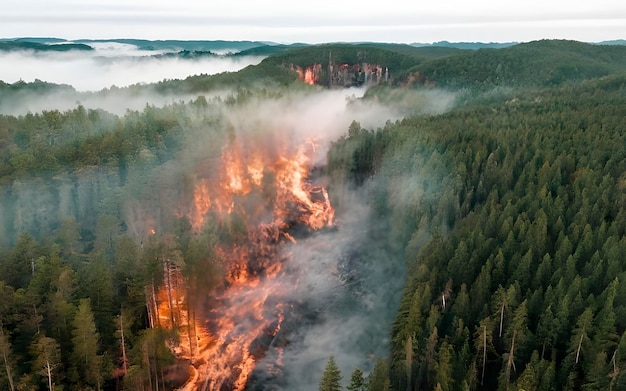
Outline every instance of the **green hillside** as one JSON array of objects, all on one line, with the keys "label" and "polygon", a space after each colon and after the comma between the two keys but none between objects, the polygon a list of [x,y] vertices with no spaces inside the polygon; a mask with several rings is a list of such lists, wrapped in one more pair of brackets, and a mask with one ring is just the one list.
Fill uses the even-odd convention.
[{"label": "green hillside", "polygon": [[470,88],[489,89],[497,86],[518,87],[534,87],[558,85],[567,82],[574,82],[618,73],[626,71],[626,46],[612,45],[596,45],[573,41],[543,40],[503,47],[474,50],[462,50],[457,48],[432,46],[417,47],[397,44],[333,44],[299,47],[282,46],[276,47],[259,47],[243,53],[270,54],[263,64],[285,65],[289,64],[304,67],[314,64],[327,64],[329,59],[338,64],[345,63],[354,64],[365,63],[378,64],[389,68],[396,85],[411,84],[417,81],[424,84],[455,89]]},{"label": "green hillside", "polygon": [[14,41],[0,41],[0,51],[5,51],[28,50],[50,52],[64,52],[73,50],[82,51],[91,51],[95,49],[87,45],[76,43],[64,43],[52,44],[32,42],[30,41],[16,40]]},{"label": "green hillside", "polygon": [[569,81],[577,81],[626,71],[626,46],[594,45],[574,41],[544,40],[521,44],[501,49],[482,49],[425,63],[414,68],[423,81],[429,81],[443,87],[459,88],[472,87],[489,88],[495,86],[533,86],[556,85]]}]

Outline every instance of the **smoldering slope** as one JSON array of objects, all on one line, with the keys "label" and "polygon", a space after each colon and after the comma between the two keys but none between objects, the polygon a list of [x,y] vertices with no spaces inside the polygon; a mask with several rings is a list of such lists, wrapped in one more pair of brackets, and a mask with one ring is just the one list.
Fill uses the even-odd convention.
[{"label": "smoldering slope", "polygon": [[[335,188],[328,191],[341,191],[342,205],[337,211],[336,226],[299,237],[296,243],[287,245],[281,250],[291,274],[281,277],[281,295],[270,300],[291,305],[293,310],[287,311],[281,329],[269,346],[264,359],[259,362],[248,384],[248,390],[316,390],[328,358],[333,355],[347,382],[352,371],[357,368],[369,373],[378,358],[385,358],[389,347],[388,336],[392,321],[395,317],[404,281],[404,258],[390,247],[385,234],[386,227],[372,219],[367,184],[357,192],[346,188]],[[325,165],[325,157],[331,142],[346,134],[350,123],[355,119],[366,129],[375,129],[383,126],[385,122],[399,120],[407,113],[434,113],[449,109],[455,97],[439,92],[425,93],[419,92],[420,99],[399,100],[385,104],[358,100],[366,90],[358,89],[333,91],[319,89],[306,93],[286,93],[281,99],[265,100],[252,100],[243,106],[226,110],[227,123],[235,132],[237,138],[253,137],[261,139],[258,134],[266,133],[266,140],[287,140],[295,147],[314,137],[318,146],[311,163],[318,166]],[[413,106],[418,101],[422,103],[422,108]]]},{"label": "smoldering slope", "polygon": [[317,390],[325,366],[330,356],[334,356],[335,360],[343,375],[345,385],[354,369],[359,368],[367,374],[373,367],[377,360],[386,358],[389,347],[389,330],[396,313],[404,281],[404,258],[390,249],[381,231],[384,227],[372,224],[371,212],[365,198],[353,192],[348,208],[339,212],[336,229],[320,232],[291,245],[286,250],[292,271],[293,289],[289,295],[290,303],[296,308],[286,316],[281,328],[268,350],[268,355],[258,365],[247,389],[252,390]]}]

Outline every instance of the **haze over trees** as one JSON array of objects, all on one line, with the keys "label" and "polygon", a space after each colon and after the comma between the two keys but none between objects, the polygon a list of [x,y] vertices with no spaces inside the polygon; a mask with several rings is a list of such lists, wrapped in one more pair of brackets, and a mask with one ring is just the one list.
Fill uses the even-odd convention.
[{"label": "haze over trees", "polygon": [[[318,373],[319,390],[523,390],[618,390],[626,387],[626,269],[622,258],[626,251],[626,47],[592,45],[566,41],[540,41],[497,49],[466,50],[402,45],[325,45],[285,50],[239,72],[198,76],[94,94],[149,92],[196,94],[193,99],[116,114],[78,104],[71,110],[49,110],[17,116],[0,115],[0,390],[160,390],[179,388],[190,374],[169,348],[179,332],[153,326],[147,305],[155,286],[165,283],[170,268],[182,271],[190,297],[223,284],[224,273],[212,245],[241,241],[242,227],[236,217],[225,222],[210,215],[201,233],[194,234],[189,219],[174,214],[178,199],[193,199],[193,188],[181,154],[214,158],[233,135],[224,125],[224,107],[237,108],[253,101],[295,96],[293,91],[315,94],[318,87],[304,86],[290,65],[328,64],[329,52],[339,62],[371,62],[390,69],[390,81],[369,88],[361,104],[408,102],[415,114],[377,128],[365,128],[354,121],[332,145],[318,174],[327,178],[329,196],[336,210],[347,209],[356,193],[374,213],[365,222],[371,228],[371,239],[403,262],[405,286],[397,286],[398,303],[387,342],[380,342],[388,353],[359,369],[337,360],[341,352],[328,352],[325,370]],[[73,89],[39,81],[32,83],[0,83],[0,102],[29,94]],[[454,105],[444,113],[420,112],[422,92],[441,89],[455,95]],[[227,95],[211,98],[209,92],[229,88]],[[212,130],[199,146],[197,134]],[[148,220],[157,234],[145,230]],[[144,214],[146,204],[156,213]]]}]

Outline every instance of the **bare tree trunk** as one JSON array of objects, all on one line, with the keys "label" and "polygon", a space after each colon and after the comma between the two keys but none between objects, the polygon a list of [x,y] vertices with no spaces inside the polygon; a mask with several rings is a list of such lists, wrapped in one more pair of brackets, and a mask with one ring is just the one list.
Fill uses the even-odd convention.
[{"label": "bare tree trunk", "polygon": [[53,391],[52,376],[51,366],[49,360],[46,360],[46,367],[48,375],[48,381],[49,391]]},{"label": "bare tree trunk", "polygon": [[503,327],[503,321],[505,305],[504,302],[501,308],[501,315],[500,322],[499,333],[499,337],[503,336],[502,335]]},{"label": "bare tree trunk", "polygon": [[505,378],[506,384],[505,389],[508,390],[509,388],[510,376],[511,368],[512,366],[515,371],[514,358],[514,354],[515,342],[516,334],[517,330],[514,330],[512,340],[511,349],[508,356],[507,362],[506,379]]},{"label": "bare tree trunk", "polygon": [[577,365],[579,361],[579,357],[581,349],[582,343],[584,336],[584,328],[583,328],[580,339],[577,350],[575,362]]},{"label": "bare tree trunk", "polygon": [[154,278],[153,278],[151,286],[151,291],[152,303],[154,310],[154,318],[153,327],[160,327],[160,315],[158,309],[158,304],[157,304],[155,288],[154,283]]},{"label": "bare tree trunk", "polygon": [[147,285],[145,288],[146,308],[148,314],[149,328],[154,328],[155,323],[154,320],[154,312],[152,304],[152,290],[151,285]]},{"label": "bare tree trunk", "polygon": [[514,356],[515,341],[516,335],[516,331],[518,330],[514,330],[512,341],[511,350],[508,359],[508,363],[506,364],[510,367],[512,366],[515,371]]},{"label": "bare tree trunk", "polygon": [[484,383],[485,370],[486,362],[487,339],[487,328],[488,327],[484,326],[483,343],[483,363],[482,368],[481,385],[485,384]]},{"label": "bare tree trunk", "polygon": [[412,337],[408,335],[405,347],[406,359],[406,364],[407,386],[407,391],[410,391],[411,387],[412,368],[413,358],[413,354]]},{"label": "bare tree trunk", "polygon": [[15,391],[12,372],[10,364],[8,360],[8,341],[7,341],[2,327],[3,325],[0,320],[0,348],[2,351],[3,358],[5,365],[7,375],[11,391]]},{"label": "bare tree trunk", "polygon": [[171,271],[171,267],[169,266],[170,262],[166,260],[163,264],[165,277],[165,281],[168,300],[168,307],[170,314],[170,319],[172,328],[176,327],[175,326],[174,317],[174,310],[172,302]]},{"label": "bare tree trunk", "polygon": [[611,360],[613,364],[613,370],[611,374],[609,376],[611,379],[609,390],[610,391],[614,390],[613,389],[613,385],[616,379],[619,372],[617,367],[616,364],[616,358],[617,348],[614,352],[614,353]]},{"label": "bare tree trunk", "polygon": [[127,373],[127,360],[125,348],[124,328],[123,323],[123,315],[121,310],[120,315],[120,322],[121,342],[122,353],[123,365],[123,371],[125,377]]}]

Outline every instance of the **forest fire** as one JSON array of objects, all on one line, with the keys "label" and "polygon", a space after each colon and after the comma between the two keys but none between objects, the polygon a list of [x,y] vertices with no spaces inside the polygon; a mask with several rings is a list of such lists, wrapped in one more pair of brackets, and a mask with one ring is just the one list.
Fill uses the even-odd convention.
[{"label": "forest fire", "polygon": [[171,348],[179,358],[188,359],[193,366],[183,390],[243,390],[257,362],[264,357],[281,327],[290,292],[297,283],[289,274],[281,249],[284,243],[295,240],[290,231],[297,230],[316,230],[333,225],[334,211],[325,189],[309,182],[311,158],[316,145],[312,140],[291,149],[287,143],[264,148],[263,143],[243,145],[235,140],[223,149],[218,169],[205,177],[197,179],[193,194],[194,204],[188,217],[195,232],[199,234],[207,223],[207,215],[218,220],[236,219],[244,222],[230,242],[217,244],[213,250],[226,271],[222,287],[195,310],[186,302],[181,274],[177,268],[165,267],[165,285],[154,296],[157,326],[178,329],[179,341]]},{"label": "forest fire", "polygon": [[320,82],[320,75],[322,71],[322,64],[318,63],[309,66],[303,68],[301,67],[292,65],[291,68],[297,72],[300,80],[310,85],[314,85]]}]

